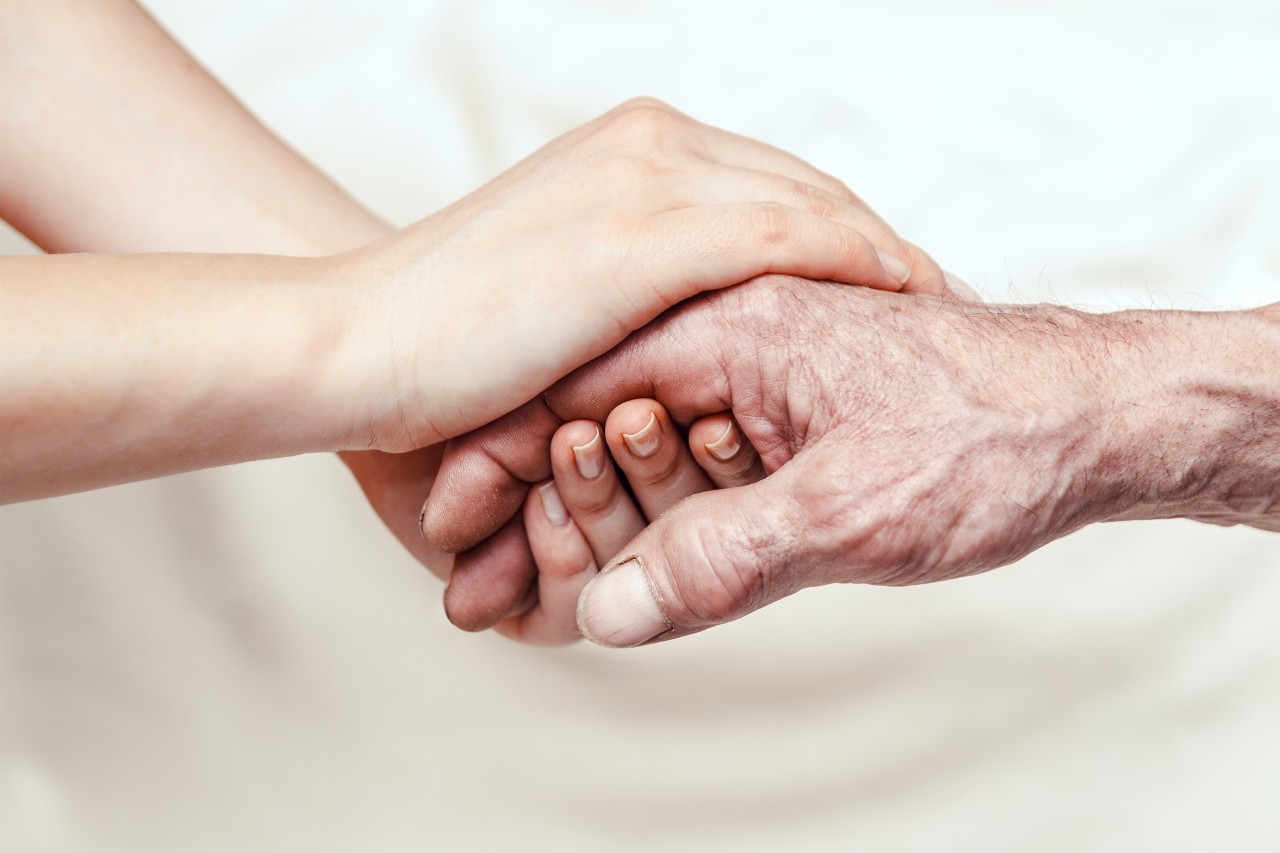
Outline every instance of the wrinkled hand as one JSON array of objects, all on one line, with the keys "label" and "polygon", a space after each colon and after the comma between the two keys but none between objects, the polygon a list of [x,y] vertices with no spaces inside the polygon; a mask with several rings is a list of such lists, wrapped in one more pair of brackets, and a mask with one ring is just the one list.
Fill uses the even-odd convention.
[{"label": "wrinkled hand", "polygon": [[620,553],[584,591],[578,613],[581,629],[597,643],[626,646],[686,634],[745,614],[805,587],[835,582],[912,584],[970,575],[1012,562],[1045,543],[1092,521],[1122,516],[1149,498],[1133,475],[1146,451],[1116,439],[1119,418],[1095,356],[1106,349],[1116,369],[1139,322],[1051,307],[993,307],[947,299],[886,294],[771,277],[684,304],[510,416],[450,444],[423,520],[427,540],[459,555],[445,603],[453,621],[467,628],[486,627],[519,607],[532,578],[532,564],[516,512],[529,485],[550,477],[546,445],[559,424],[577,417],[600,421],[613,405],[633,397],[654,397],[681,423],[730,408],[771,474],[755,485],[693,495],[659,518]]},{"label": "wrinkled hand", "polygon": [[350,415],[351,447],[406,451],[467,431],[515,408],[579,365],[601,354],[672,305],[703,290],[722,288],[770,271],[892,290],[943,292],[943,274],[928,256],[900,238],[844,185],[784,151],[695,122],[661,103],[640,99],[561,137],[464,199],[394,236],[341,259],[340,273],[351,280],[342,302],[356,393],[369,398]]}]

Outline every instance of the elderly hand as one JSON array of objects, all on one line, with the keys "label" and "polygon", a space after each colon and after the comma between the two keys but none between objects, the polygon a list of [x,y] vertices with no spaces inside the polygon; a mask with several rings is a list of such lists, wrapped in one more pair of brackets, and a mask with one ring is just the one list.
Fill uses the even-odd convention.
[{"label": "elderly hand", "polygon": [[754,485],[696,494],[656,519],[586,586],[577,608],[580,627],[596,643],[623,647],[683,635],[744,615],[805,587],[834,582],[910,584],[960,577],[1011,563],[1039,546],[1094,521],[1179,516],[1276,528],[1280,407],[1274,365],[1280,362],[1280,329],[1275,310],[1213,314],[1155,311],[1091,315],[1053,306],[995,307],[934,298],[870,293],[774,277],[693,301],[679,307],[515,413],[451,444],[426,510],[423,528],[430,542],[459,554],[446,602],[452,619],[465,627],[478,628],[520,610],[534,570],[522,528],[512,517],[530,487],[553,474],[546,447],[557,427],[574,417],[600,421],[614,405],[633,397],[653,396],[683,423],[730,408],[771,475]]}]

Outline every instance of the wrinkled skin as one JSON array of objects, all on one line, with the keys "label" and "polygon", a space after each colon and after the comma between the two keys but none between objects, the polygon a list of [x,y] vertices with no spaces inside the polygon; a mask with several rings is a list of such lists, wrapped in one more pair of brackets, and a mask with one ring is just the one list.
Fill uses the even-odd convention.
[{"label": "wrinkled skin", "polygon": [[911,584],[964,576],[1001,566],[1088,522],[1122,515],[1145,497],[1133,480],[1131,452],[1110,437],[1114,405],[1094,365],[1100,350],[1127,350],[1142,324],[1116,315],[1086,315],[1059,307],[994,307],[933,297],[878,293],[771,276],[685,303],[511,415],[451,444],[424,516],[424,534],[436,547],[460,553],[445,603],[454,622],[469,629],[486,628],[525,605],[534,570],[516,511],[529,486],[550,476],[546,446],[556,427],[571,419],[601,420],[615,404],[636,397],[654,397],[684,424],[708,413],[731,409],[772,475],[756,485],[692,496],[655,521],[604,572],[638,555],[665,614],[668,638],[730,620],[806,587],[833,582]]}]

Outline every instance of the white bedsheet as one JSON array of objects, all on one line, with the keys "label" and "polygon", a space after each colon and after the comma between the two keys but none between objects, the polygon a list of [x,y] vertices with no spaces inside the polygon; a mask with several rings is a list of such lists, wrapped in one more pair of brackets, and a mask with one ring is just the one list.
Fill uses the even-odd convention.
[{"label": "white bedsheet", "polygon": [[[807,592],[739,623],[667,646],[616,654],[582,646],[548,653],[452,630],[441,615],[438,583],[397,550],[334,459],[313,457],[236,467],[0,510],[0,850],[863,850],[896,851],[1264,850],[1280,847],[1275,815],[1280,778],[1280,537],[1173,522],[1091,528],[992,575],[915,590],[838,587]],[[547,139],[634,94],[658,95],[701,118],[779,144],[844,177],[906,234],[995,299],[1056,300],[1095,307],[1256,305],[1280,294],[1280,5],[1272,2],[760,2],[357,2],[153,0],[150,8],[274,127],[379,210],[405,223],[464,193]]]}]

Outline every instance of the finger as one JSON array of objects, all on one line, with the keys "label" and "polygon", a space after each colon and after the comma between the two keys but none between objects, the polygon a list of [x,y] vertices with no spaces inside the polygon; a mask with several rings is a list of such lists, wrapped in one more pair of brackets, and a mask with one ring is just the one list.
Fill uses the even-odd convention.
[{"label": "finger", "polygon": [[447,443],[435,483],[420,515],[422,537],[433,547],[456,556],[444,597],[446,616],[458,627],[472,631],[484,630],[519,612],[537,571],[521,518],[517,514],[532,484],[547,479],[551,473],[548,446],[561,422],[539,398],[495,422]]},{"label": "finger", "polygon": [[[868,239],[856,230],[800,209],[773,201],[686,208],[670,211],[657,218],[657,229],[650,241],[641,241],[631,262],[653,268],[652,279],[671,305],[702,291],[730,286],[767,273],[783,273],[804,278],[865,285],[882,290],[899,291],[911,275],[908,265],[890,255],[880,253]],[[666,267],[674,256],[685,259],[679,276]]]},{"label": "finger", "polygon": [[594,134],[612,130],[620,134],[633,133],[643,141],[656,132],[681,128],[695,129],[701,127],[701,123],[667,103],[653,97],[639,96],[627,100],[583,125],[565,134],[561,139],[570,144],[578,142]]},{"label": "finger", "polygon": [[807,586],[829,581],[820,554],[833,548],[822,531],[814,529],[793,493],[795,465],[788,465],[759,483],[739,488],[718,490],[692,496],[650,524],[584,590],[579,601],[578,624],[584,636],[598,644],[611,647],[629,647],[688,634],[732,620]]},{"label": "finger", "polygon": [[942,272],[935,260],[917,246],[901,239],[896,233],[866,202],[839,179],[819,169],[796,155],[761,141],[708,125],[703,125],[705,141],[712,159],[722,164],[784,176],[798,182],[819,188],[834,197],[861,208],[871,215],[871,220],[860,230],[878,246],[893,245],[899,240],[905,248],[903,258],[911,268],[912,274],[905,291],[941,294],[945,286]]},{"label": "finger", "polygon": [[747,485],[763,479],[766,474],[763,464],[754,447],[746,440],[737,424],[729,413],[722,413],[697,420],[688,431],[688,444],[694,460],[718,488],[730,488]]},{"label": "finger", "polygon": [[710,204],[761,201],[775,201],[852,228],[864,236],[882,253],[901,261],[911,269],[911,276],[903,285],[903,291],[940,294],[945,283],[944,273],[933,259],[900,236],[860,199],[850,193],[843,195],[817,184],[798,179],[790,175],[764,170],[730,167],[727,179],[707,182],[701,185],[699,199]]},{"label": "finger", "polygon": [[526,613],[503,621],[497,627],[501,634],[522,642],[545,645],[569,643],[582,638],[576,626],[576,604],[581,591],[597,573],[597,565],[589,545],[559,496],[555,483],[550,481],[532,489],[524,505],[523,519],[532,554],[537,566],[537,603]]},{"label": "finger", "polygon": [[606,563],[645,526],[646,521],[622,484],[607,451],[601,427],[591,421],[575,421],[562,426],[551,441],[551,461],[558,492],[571,516],[587,540],[598,566]]},{"label": "finger", "polygon": [[474,547],[513,516],[522,504],[530,484],[550,478],[551,470],[548,449],[551,438],[562,423],[540,398],[484,427],[449,441],[445,449],[435,484],[422,510],[420,525],[423,538],[431,545],[446,553],[458,553]]},{"label": "finger", "polygon": [[610,413],[605,426],[605,436],[614,459],[624,474],[647,519],[654,519],[685,497],[714,487],[700,467],[695,463],[685,440],[661,404],[651,399],[638,399],[622,403]]},{"label": "finger", "polygon": [[802,158],[783,149],[765,142],[710,125],[703,125],[705,142],[711,157],[722,164],[787,176],[795,180],[822,188],[833,195],[870,210],[870,206],[844,183],[834,176],[819,169]]},{"label": "finger", "polygon": [[537,570],[520,515],[516,513],[495,533],[474,548],[457,554],[444,598],[445,614],[454,625],[466,631],[481,631],[492,627],[504,619],[527,610],[529,592],[536,576]]}]

